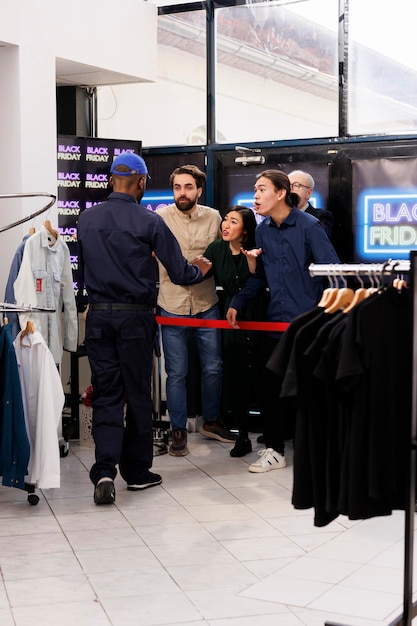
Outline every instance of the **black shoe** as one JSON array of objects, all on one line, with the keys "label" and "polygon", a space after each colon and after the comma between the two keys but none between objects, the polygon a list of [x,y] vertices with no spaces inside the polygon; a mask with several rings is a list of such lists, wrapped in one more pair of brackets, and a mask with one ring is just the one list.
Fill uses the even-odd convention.
[{"label": "black shoe", "polygon": [[230,456],[233,457],[241,457],[252,451],[252,445],[250,440],[248,439],[238,439],[235,445],[230,452]]},{"label": "black shoe", "polygon": [[113,480],[107,477],[105,477],[100,479],[95,487],[94,494],[94,500],[95,504],[99,505],[104,504],[113,504],[115,501],[115,488]]},{"label": "black shoe", "polygon": [[148,471],[142,473],[137,483],[127,485],[127,489],[131,491],[138,491],[161,484],[162,482],[162,477],[158,474],[152,472]]},{"label": "black shoe", "polygon": [[261,443],[261,444],[265,443],[264,436],[263,434],[262,434],[258,436],[256,441],[258,442],[256,443]]},{"label": "black shoe", "polygon": [[219,423],[215,421],[216,422],[206,422],[199,428],[199,433],[206,437],[211,439],[215,439],[222,442],[229,443],[233,443],[237,441],[238,435],[232,432],[223,426]]},{"label": "black shoe", "polygon": [[175,430],[173,433],[172,441],[168,451],[171,456],[184,456],[188,454],[187,441],[187,431],[181,430]]}]

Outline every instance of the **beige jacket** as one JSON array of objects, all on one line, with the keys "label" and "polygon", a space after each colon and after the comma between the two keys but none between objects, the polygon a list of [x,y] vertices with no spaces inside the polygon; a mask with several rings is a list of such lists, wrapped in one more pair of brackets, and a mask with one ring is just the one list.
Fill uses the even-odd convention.
[{"label": "beige jacket", "polygon": [[[189,261],[204,253],[210,243],[221,236],[220,228],[221,218],[220,213],[216,210],[203,205],[198,205],[191,215],[187,215],[178,210],[174,203],[155,211],[160,215],[176,237],[185,258]],[[180,286],[172,283],[163,265],[158,260],[160,282],[158,298],[158,305],[169,312],[178,315],[193,315],[204,312],[216,304],[218,300],[215,289],[214,279],[210,278],[198,284],[187,286]]]}]

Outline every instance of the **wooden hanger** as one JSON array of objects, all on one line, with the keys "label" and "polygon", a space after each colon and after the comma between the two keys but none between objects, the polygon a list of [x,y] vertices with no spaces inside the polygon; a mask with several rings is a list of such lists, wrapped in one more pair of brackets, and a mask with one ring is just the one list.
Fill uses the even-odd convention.
[{"label": "wooden hanger", "polygon": [[26,324],[26,328],[25,329],[21,331],[21,338],[29,333],[32,333],[32,335],[35,331],[36,330],[34,324],[31,320],[28,320]]},{"label": "wooden hanger", "polygon": [[335,300],[325,309],[325,313],[334,313],[341,309],[343,309],[349,305],[352,301],[354,297],[354,290],[347,287],[342,288],[338,289]]},{"label": "wooden hanger", "polygon": [[36,230],[34,227],[30,227],[29,230],[29,236],[31,236],[31,235],[35,234]]},{"label": "wooden hanger", "polygon": [[35,333],[35,328],[34,323],[30,320],[28,320],[26,324],[26,328],[20,332],[20,341],[21,345],[28,345],[22,343],[23,338],[28,334],[31,333],[31,334]]},{"label": "wooden hanger", "polygon": [[364,285],[364,282],[360,276],[358,271],[356,275],[357,279],[360,283],[360,287],[355,290],[354,295],[352,302],[343,309],[343,313],[348,313],[361,301],[365,298],[367,294],[367,290]]},{"label": "wooden hanger", "polygon": [[355,290],[353,299],[349,305],[345,308],[343,310],[344,313],[349,313],[356,305],[357,304],[365,298],[367,294],[367,289],[363,287],[362,287]]},{"label": "wooden hanger", "polygon": [[376,287],[368,287],[366,291],[366,296],[364,297],[368,297],[378,292],[378,288]]},{"label": "wooden hanger", "polygon": [[331,304],[334,300],[338,290],[337,279],[335,285],[333,285],[331,276],[328,277],[330,286],[323,291],[321,298],[317,306],[323,308],[325,308]]},{"label": "wooden hanger", "polygon": [[375,283],[372,276],[370,273],[369,277],[371,284],[371,286],[367,288],[365,297],[367,298],[372,295],[378,292],[380,287],[380,284],[378,280],[375,280]]},{"label": "wooden hanger", "polygon": [[327,308],[335,299],[337,295],[339,288],[335,287],[331,287],[333,288],[328,288],[323,292],[322,297],[319,303],[318,302],[318,307],[325,308]]},{"label": "wooden hanger", "polygon": [[320,302],[318,306],[321,306],[326,309],[336,300],[338,291],[339,291],[339,287],[332,287],[330,290],[329,288],[326,298],[323,305],[320,305]]},{"label": "wooden hanger", "polygon": [[400,291],[404,288],[407,287],[407,282],[404,280],[402,276],[400,277],[402,278],[398,277],[393,280],[393,287]]},{"label": "wooden hanger", "polygon": [[53,229],[50,221],[49,220],[45,220],[43,223],[43,225],[52,236],[57,240],[59,236],[59,233],[55,230]]}]

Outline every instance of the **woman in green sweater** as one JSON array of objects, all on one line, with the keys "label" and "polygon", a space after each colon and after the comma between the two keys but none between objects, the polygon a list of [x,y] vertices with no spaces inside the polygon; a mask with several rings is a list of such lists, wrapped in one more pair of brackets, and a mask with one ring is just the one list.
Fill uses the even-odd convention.
[{"label": "woman in green sweater", "polygon": [[[235,330],[222,330],[223,344],[223,386],[222,399],[223,411],[239,430],[239,437],[230,455],[234,457],[240,457],[250,452],[252,447],[248,434],[249,410],[256,402],[256,393],[259,389],[258,377],[261,370],[260,351],[261,334],[259,331]],[[212,272],[217,286],[222,286],[223,292],[220,299],[222,314],[224,318],[232,297],[238,293],[256,267],[256,258],[245,255],[245,251],[255,247],[255,236],[256,220],[252,210],[242,206],[232,206],[224,216],[221,224],[222,238],[214,241],[209,245],[204,254],[213,264]],[[252,299],[241,312],[239,319],[244,321],[265,320],[267,293]]]}]

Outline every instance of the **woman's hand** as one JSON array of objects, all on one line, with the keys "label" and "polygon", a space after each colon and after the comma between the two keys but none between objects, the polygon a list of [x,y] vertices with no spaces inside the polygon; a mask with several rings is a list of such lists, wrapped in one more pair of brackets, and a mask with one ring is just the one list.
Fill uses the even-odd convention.
[{"label": "woman's hand", "polygon": [[262,249],[260,248],[255,248],[250,250],[246,250],[242,248],[241,247],[241,252],[245,255],[248,263],[249,271],[253,274],[255,273],[256,269],[257,258],[261,253],[262,255]]}]

